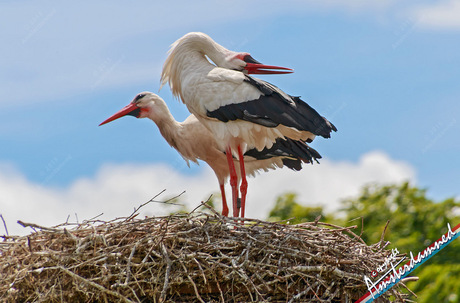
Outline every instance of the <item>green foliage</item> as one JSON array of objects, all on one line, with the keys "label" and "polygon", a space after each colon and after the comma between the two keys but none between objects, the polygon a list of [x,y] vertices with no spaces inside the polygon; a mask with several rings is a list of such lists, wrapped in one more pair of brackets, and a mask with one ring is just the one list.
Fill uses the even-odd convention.
[{"label": "green foliage", "polygon": [[[454,209],[460,207],[460,202],[451,199],[447,199],[441,202],[435,202],[426,197],[426,190],[413,187],[406,183],[399,185],[382,186],[374,185],[365,187],[360,197],[356,199],[351,199],[344,202],[347,221],[352,220],[361,227],[361,221],[364,225],[363,239],[368,243],[374,243],[379,241],[387,221],[390,221],[384,238],[392,243],[391,247],[395,247],[402,253],[411,251],[415,254],[422,250],[441,237],[443,233],[447,232],[447,222],[453,227],[460,222],[460,217],[454,215]],[[437,264],[459,262],[460,243],[456,241],[441,251],[434,259]]]},{"label": "green foliage", "polygon": [[[452,198],[437,202],[430,199],[426,196],[426,190],[411,186],[408,182],[398,185],[370,185],[364,188],[360,196],[354,199],[349,199],[343,202],[346,219],[339,219],[330,214],[325,216],[321,207],[305,207],[296,202],[297,196],[293,193],[287,193],[277,198],[275,206],[270,213],[270,220],[284,220],[296,217],[291,222],[296,223],[314,220],[318,215],[322,215],[321,221],[346,225],[358,225],[358,231],[363,227],[362,238],[369,244],[380,241],[385,225],[389,222],[384,239],[391,242],[390,248],[397,248],[401,254],[412,252],[416,255],[447,232],[447,223],[451,223],[451,228],[460,223],[460,216],[454,214],[460,209],[460,202]],[[460,241],[456,239],[431,259],[411,273],[411,276],[417,276],[421,279],[416,282],[410,282],[408,287],[418,295],[417,302],[460,302]]]},{"label": "green foliage", "polygon": [[297,198],[297,194],[290,192],[278,197],[276,203],[274,207],[269,214],[269,220],[274,221],[289,220],[289,223],[293,224],[297,224],[303,222],[309,222],[313,221],[320,216],[322,221],[328,220],[330,218],[325,216],[324,212],[322,207],[307,207],[303,206],[296,202]]},{"label": "green foliage", "polygon": [[[460,302],[460,264],[456,263],[448,265],[440,264],[431,264],[431,259],[426,264],[422,265],[423,269],[417,273],[420,281],[408,283],[408,287],[415,293],[417,294],[419,303],[446,302]],[[438,257],[437,254],[433,259]],[[454,243],[449,244],[453,245]]]},{"label": "green foliage", "polygon": [[[388,220],[389,224],[384,238],[392,243],[390,247],[397,248],[401,254],[411,252],[416,255],[447,232],[447,223],[451,223],[451,229],[460,222],[460,217],[454,213],[460,208],[460,203],[453,198],[438,202],[429,199],[426,195],[426,190],[410,186],[407,182],[400,185],[382,186],[372,185],[365,188],[359,198],[344,201],[347,220],[352,220],[360,226],[362,221],[364,225],[363,239],[368,243],[374,243],[380,240],[381,235]],[[410,276],[418,276],[420,280],[412,283],[408,285],[418,296],[418,302],[460,302],[460,243],[457,239],[451,243],[427,262],[412,272]]]}]

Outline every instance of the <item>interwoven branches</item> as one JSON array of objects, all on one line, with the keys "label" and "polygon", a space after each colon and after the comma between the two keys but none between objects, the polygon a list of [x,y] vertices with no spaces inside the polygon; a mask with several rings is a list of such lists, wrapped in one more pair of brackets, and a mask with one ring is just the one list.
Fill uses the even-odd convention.
[{"label": "interwoven branches", "polygon": [[[352,302],[368,291],[362,277],[384,262],[389,253],[378,245],[368,246],[351,231],[353,227],[341,227],[318,222],[306,223],[294,226],[256,220],[246,220],[244,224],[217,214],[193,213],[149,218],[139,220],[132,216],[108,222],[93,220],[73,227],[65,226],[43,229],[25,237],[6,237],[0,244],[0,301],[14,302],[133,302],[197,301],[244,302],[252,301],[291,302]],[[385,303],[390,295],[402,302],[404,297],[396,286],[378,300]]]}]

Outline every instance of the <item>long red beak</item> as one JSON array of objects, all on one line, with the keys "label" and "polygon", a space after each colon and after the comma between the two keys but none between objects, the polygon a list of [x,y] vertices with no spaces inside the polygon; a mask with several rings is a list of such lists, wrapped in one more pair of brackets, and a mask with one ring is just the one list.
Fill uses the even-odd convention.
[{"label": "long red beak", "polygon": [[247,63],[245,69],[247,70],[248,74],[284,74],[293,73],[293,70],[289,68],[277,66],[267,65],[265,65],[259,62],[249,55],[247,55],[242,59]]},{"label": "long red beak", "polygon": [[104,121],[100,124],[98,125],[100,126],[104,124],[108,123],[119,118],[127,115],[131,115],[137,117],[139,117],[140,112],[140,108],[135,104],[134,103],[130,103],[130,104],[126,106],[122,109]]}]

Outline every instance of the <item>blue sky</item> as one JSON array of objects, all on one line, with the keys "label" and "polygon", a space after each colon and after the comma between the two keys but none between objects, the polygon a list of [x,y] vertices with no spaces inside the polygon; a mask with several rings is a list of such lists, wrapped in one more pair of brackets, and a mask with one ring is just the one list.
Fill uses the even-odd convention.
[{"label": "blue sky", "polygon": [[[192,2],[188,1],[86,2],[67,4],[55,1],[3,1],[0,5],[0,173],[0,212],[7,220],[10,231],[22,232],[13,226],[18,218],[51,225],[63,222],[69,214],[85,218],[104,212],[106,216],[120,216],[165,188],[170,196],[186,189],[190,205],[218,190],[217,182],[205,164],[188,167],[179,155],[167,145],[151,121],[125,118],[100,127],[96,126],[129,102],[138,92],[146,90],[158,92],[161,68],[171,43],[190,31],[204,31],[228,49],[249,52],[260,62],[294,68],[295,74],[263,77],[292,95],[299,95],[340,129],[330,140],[318,139],[312,145],[324,156],[321,165],[306,168],[302,173],[270,172],[252,180],[249,185],[248,216],[264,218],[277,195],[289,189],[298,192],[306,204],[338,205],[340,199],[357,193],[363,184],[370,182],[397,182],[408,179],[418,186],[428,188],[429,195],[437,199],[459,196],[460,112],[460,51],[460,4],[456,1],[377,1],[336,1],[252,1]],[[189,115],[184,105],[172,98],[168,86],[159,91],[178,121]],[[270,181],[278,191],[258,202],[263,185]],[[156,214],[157,209],[150,209],[148,214]],[[258,203],[265,205],[261,213]]]}]

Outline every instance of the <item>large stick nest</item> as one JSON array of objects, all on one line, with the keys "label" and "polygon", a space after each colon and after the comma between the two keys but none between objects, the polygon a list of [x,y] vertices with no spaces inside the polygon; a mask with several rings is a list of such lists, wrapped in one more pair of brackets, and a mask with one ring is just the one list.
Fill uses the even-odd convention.
[{"label": "large stick nest", "polygon": [[[41,227],[27,237],[6,237],[0,244],[0,302],[137,302],[194,301],[246,302],[250,301],[293,302],[352,302],[368,292],[363,277],[380,265],[389,254],[380,243],[368,247],[352,230],[353,226],[345,228],[319,222],[288,225],[257,220],[245,220],[245,224],[215,213],[192,213],[160,217],[153,217],[140,220],[135,215],[108,222],[93,220],[74,226],[67,225],[51,228]],[[398,301],[405,301],[398,285],[376,300],[387,303],[390,294]]]}]

